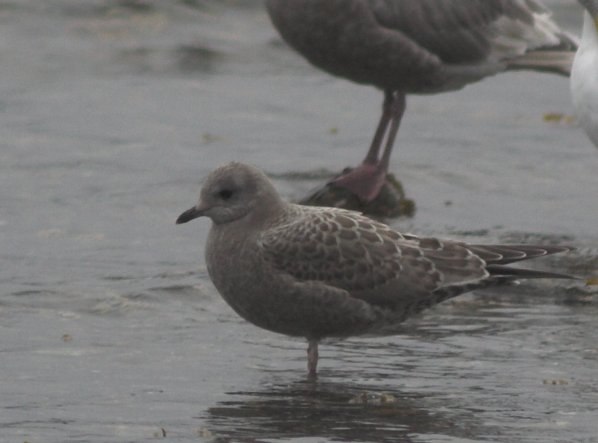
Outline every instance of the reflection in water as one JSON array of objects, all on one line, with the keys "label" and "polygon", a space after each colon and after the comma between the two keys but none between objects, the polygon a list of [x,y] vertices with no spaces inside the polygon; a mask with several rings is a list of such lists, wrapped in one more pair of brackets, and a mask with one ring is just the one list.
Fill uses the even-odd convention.
[{"label": "reflection in water", "polygon": [[[229,394],[236,399],[222,402],[208,409],[207,423],[210,431],[220,440],[227,441],[253,441],[272,438],[281,439],[315,437],[343,441],[375,441],[379,442],[394,441],[417,441],[416,436],[420,434],[444,434],[448,429],[452,429],[452,435],[470,439],[476,432],[470,416],[459,415],[447,408],[444,413],[430,412],[426,407],[426,399],[422,396],[387,390],[376,392],[352,382],[347,384],[322,381],[313,383],[307,382],[279,383],[262,387],[260,391],[236,392]],[[366,402],[361,401],[367,396]]]},{"label": "reflection in water", "polygon": [[[299,441],[312,443],[324,441],[389,442],[503,441],[508,442],[530,441],[521,437],[522,433],[539,437],[561,438],[573,431],[585,436],[594,427],[585,414],[577,414],[569,402],[573,398],[594,397],[581,386],[593,379],[588,365],[574,369],[579,377],[574,380],[569,366],[555,364],[580,357],[580,349],[594,349],[592,334],[578,334],[580,325],[595,322],[595,308],[585,305],[586,316],[574,315],[552,303],[552,299],[537,287],[522,285],[510,297],[487,293],[464,297],[427,313],[424,317],[404,325],[403,335],[384,338],[346,340],[324,348],[322,353],[325,358],[318,382],[294,381],[304,376],[303,368],[268,370],[261,385],[227,393],[226,399],[210,407],[199,418],[216,441]],[[567,344],[567,349],[555,349],[552,336]],[[283,357],[279,348],[273,348],[270,358]]]}]

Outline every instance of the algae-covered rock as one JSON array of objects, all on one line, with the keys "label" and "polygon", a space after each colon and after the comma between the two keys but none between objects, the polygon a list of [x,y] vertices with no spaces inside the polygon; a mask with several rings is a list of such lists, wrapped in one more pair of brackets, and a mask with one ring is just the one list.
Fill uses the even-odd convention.
[{"label": "algae-covered rock", "polygon": [[[378,196],[372,201],[368,203],[364,203],[360,199],[345,188],[339,186],[332,183],[328,183],[314,192],[298,202],[301,204],[315,206],[330,206],[359,211],[369,216],[377,218],[392,218],[402,216],[413,216],[415,209],[415,202],[406,197],[402,184],[397,180],[393,174],[387,174],[385,183]],[[346,169],[341,173],[344,174],[350,170]]]}]

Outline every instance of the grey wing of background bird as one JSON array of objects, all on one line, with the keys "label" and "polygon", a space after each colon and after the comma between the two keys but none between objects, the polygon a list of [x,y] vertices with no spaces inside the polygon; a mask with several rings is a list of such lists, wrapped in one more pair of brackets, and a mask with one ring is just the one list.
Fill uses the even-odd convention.
[{"label": "grey wing of background bird", "polygon": [[389,29],[399,31],[431,53],[437,56],[447,65],[463,65],[500,63],[508,60],[507,66],[516,69],[532,69],[568,73],[572,62],[571,54],[578,46],[575,38],[561,31],[551,19],[550,14],[541,4],[532,0],[367,0],[374,15],[380,24]]}]

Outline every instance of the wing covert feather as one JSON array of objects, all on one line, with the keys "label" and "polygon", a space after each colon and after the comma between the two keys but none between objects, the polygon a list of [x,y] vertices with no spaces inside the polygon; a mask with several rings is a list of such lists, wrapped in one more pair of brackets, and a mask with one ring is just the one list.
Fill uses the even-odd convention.
[{"label": "wing covert feather", "polygon": [[259,239],[266,261],[275,268],[285,272],[300,281],[318,281],[332,286],[350,291],[362,291],[381,286],[398,277],[402,269],[400,261],[401,253],[398,242],[403,236],[387,226],[357,215],[339,210],[337,211],[316,211],[300,212],[289,222],[266,231]]},{"label": "wing covert feather", "polygon": [[287,222],[263,233],[260,240],[264,258],[270,266],[291,276],[299,281],[314,281],[342,289],[360,298],[369,299],[369,292],[386,286],[384,293],[391,297],[399,296],[407,291],[433,291],[444,285],[477,281],[488,276],[484,261],[461,244],[454,242],[443,242],[433,238],[419,238],[415,236],[401,234],[387,226],[350,212],[339,210],[318,211],[313,209],[299,212]]},{"label": "wing covert feather", "polygon": [[[400,32],[414,41],[422,48],[437,56],[446,64],[469,64],[487,61],[498,61],[503,58],[521,55],[525,50],[524,36],[534,27],[534,14],[549,15],[540,4],[533,0],[418,0],[414,1],[392,0],[367,0],[377,20],[382,26]],[[501,35],[508,35],[507,40]]]}]

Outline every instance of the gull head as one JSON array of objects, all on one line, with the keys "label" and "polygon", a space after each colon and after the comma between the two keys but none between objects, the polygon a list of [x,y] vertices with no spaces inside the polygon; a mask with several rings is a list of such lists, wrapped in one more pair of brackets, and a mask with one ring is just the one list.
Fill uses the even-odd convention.
[{"label": "gull head", "polygon": [[230,223],[243,218],[256,219],[264,219],[282,206],[282,201],[277,192],[267,177],[258,168],[237,162],[231,162],[212,171],[205,180],[202,186],[198,203],[193,207],[182,213],[176,220],[176,224],[185,223],[199,217],[205,216],[210,218],[217,225]]}]

